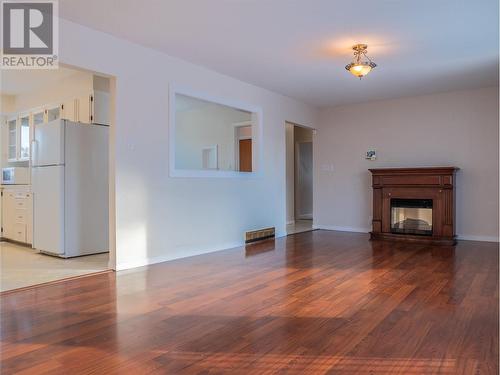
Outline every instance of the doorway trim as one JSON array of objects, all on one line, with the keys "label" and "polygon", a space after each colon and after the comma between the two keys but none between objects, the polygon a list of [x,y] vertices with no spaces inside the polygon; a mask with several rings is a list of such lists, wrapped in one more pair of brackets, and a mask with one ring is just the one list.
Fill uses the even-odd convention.
[{"label": "doorway trim", "polygon": [[[296,142],[294,144],[294,217],[295,221],[300,220],[313,220],[313,212],[307,213],[301,213],[300,210],[301,209],[300,204],[300,199],[298,199],[298,195],[297,188],[299,184],[300,178],[298,174],[300,170],[299,166],[301,154],[300,147],[301,144],[311,144],[311,149],[314,150],[314,145],[312,140],[308,141]],[[313,179],[312,184],[314,188],[314,177]],[[314,158],[312,158],[312,163],[314,163]],[[312,212],[314,207],[311,207]]]},{"label": "doorway trim", "polygon": [[108,230],[109,255],[108,264],[108,271],[117,271],[116,252],[116,137],[116,118],[117,76],[81,67],[81,66],[60,62],[59,66],[90,73],[109,79],[110,100],[109,101],[110,119],[108,149],[108,200],[108,221],[109,219]]},{"label": "doorway trim", "polygon": [[[314,228],[314,195],[315,181],[314,177],[315,163],[314,152],[315,138],[317,131],[314,127],[300,124],[292,121],[285,120],[283,129],[285,134],[284,138],[285,148],[284,154],[285,160],[285,172],[284,176],[285,192],[284,197],[285,215],[284,223],[287,235],[290,234],[294,234],[288,232],[288,226],[295,223],[298,219],[296,218],[295,187],[295,166],[296,160],[295,156],[296,150],[296,145],[295,138],[293,138],[293,154],[294,152],[292,163],[293,176],[291,180],[293,185],[293,192],[289,192],[290,181],[289,170],[290,164],[288,152],[289,148],[289,139],[287,133],[287,125],[293,126],[293,130],[296,127],[306,129],[312,131],[313,160],[313,201],[312,224],[311,232]],[[290,211],[293,212],[293,218],[289,216]],[[290,207],[290,198],[292,203],[292,207]]]},{"label": "doorway trim", "polygon": [[[252,121],[242,121],[244,122],[240,122],[234,123],[232,124],[234,133],[234,146],[235,170],[239,171],[239,161],[240,163],[239,156],[240,152],[239,147],[239,141],[242,140],[248,139],[253,140],[253,132],[251,136],[240,136],[238,133],[239,129],[246,127],[250,127],[252,131]],[[254,169],[253,162],[253,156],[252,159],[252,170]],[[252,142],[253,146],[254,142]]]}]

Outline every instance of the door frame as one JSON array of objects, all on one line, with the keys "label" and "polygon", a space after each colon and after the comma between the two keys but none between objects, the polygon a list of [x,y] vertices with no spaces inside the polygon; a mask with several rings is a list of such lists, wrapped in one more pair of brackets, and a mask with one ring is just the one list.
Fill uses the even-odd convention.
[{"label": "door frame", "polygon": [[[301,217],[300,208],[301,208],[299,202],[297,188],[299,184],[299,167],[298,167],[300,159],[300,144],[306,144],[310,143],[313,154],[314,146],[312,139],[311,141],[294,142],[294,215],[295,221],[300,220],[313,220],[313,212],[311,212],[311,218],[305,218]],[[312,154],[312,165],[314,165],[314,158]],[[312,184],[314,188],[314,177],[313,179]]]},{"label": "door frame", "polygon": [[58,66],[65,67],[79,71],[91,73],[109,79],[109,110],[110,116],[108,150],[108,192],[109,196],[108,209],[108,213],[109,227],[108,231],[109,237],[108,241],[109,245],[108,271],[117,271],[116,254],[116,137],[116,117],[117,77],[113,75],[86,68],[76,65],[60,62]]},{"label": "door frame", "polygon": [[[293,140],[293,149],[294,153],[293,158],[293,169],[292,167],[293,175],[292,179],[293,183],[293,192],[289,193],[289,183],[288,181],[289,177],[287,171],[287,158],[288,150],[286,130],[288,125],[295,127],[303,128],[312,131],[313,162],[313,210],[312,214],[313,224],[313,230],[314,228],[314,194],[315,180],[314,176],[315,164],[314,152],[316,140],[315,139],[317,131],[314,127],[300,124],[292,121],[285,120],[283,129],[284,133],[284,141],[285,145],[284,150],[285,165],[284,182],[285,189],[284,200],[284,221],[285,229],[288,224],[292,224],[296,222],[297,218],[296,219],[295,186],[295,164],[296,160],[295,156],[296,150],[296,142],[294,137]],[[289,210],[288,203],[290,195],[294,196],[292,200],[294,206],[290,209],[293,213],[293,220],[291,221],[288,220],[288,216]]]},{"label": "door frame", "polygon": [[253,160],[253,149],[254,145],[253,138],[253,134],[250,136],[239,136],[238,132],[240,128],[249,127],[250,127],[253,132],[252,123],[252,121],[242,121],[244,122],[233,123],[234,139],[234,154],[235,170],[239,172],[239,141],[241,140],[248,139],[252,140],[252,172],[254,169]]}]

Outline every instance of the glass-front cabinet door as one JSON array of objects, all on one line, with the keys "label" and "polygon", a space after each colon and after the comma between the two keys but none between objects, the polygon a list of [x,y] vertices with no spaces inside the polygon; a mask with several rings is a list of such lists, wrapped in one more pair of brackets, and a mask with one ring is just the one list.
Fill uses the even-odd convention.
[{"label": "glass-front cabinet door", "polygon": [[14,119],[10,119],[7,121],[8,129],[8,159],[9,161],[13,161],[17,160],[17,120],[15,117]]},{"label": "glass-front cabinet door", "polygon": [[47,122],[50,122],[61,118],[61,110],[60,106],[56,106],[58,107],[53,107],[49,108],[46,110],[47,114]]},{"label": "glass-front cabinet door", "polygon": [[19,123],[20,127],[19,136],[20,137],[19,142],[20,147],[19,160],[29,160],[30,156],[30,126],[29,115],[24,115],[19,117]]},{"label": "glass-front cabinet door", "polygon": [[35,126],[41,124],[43,124],[45,121],[45,110],[41,110],[39,111],[33,112],[32,117],[34,127]]}]

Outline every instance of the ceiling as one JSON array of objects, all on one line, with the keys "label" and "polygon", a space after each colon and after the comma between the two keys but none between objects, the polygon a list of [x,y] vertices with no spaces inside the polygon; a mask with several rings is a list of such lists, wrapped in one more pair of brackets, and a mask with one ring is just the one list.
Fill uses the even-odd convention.
[{"label": "ceiling", "polygon": [[[469,88],[498,85],[498,0],[358,0],[353,2],[333,0],[145,0],[60,0],[60,12],[62,17],[83,25],[121,37],[245,81],[298,99],[317,106],[337,105]],[[351,46],[356,43],[369,44],[368,55],[379,65],[372,73],[360,81],[343,69],[352,57]]]},{"label": "ceiling", "polygon": [[44,88],[48,88],[52,83],[57,82],[78,73],[78,70],[60,67],[59,69],[49,70],[0,70],[0,94],[7,95],[17,95],[40,90]]}]

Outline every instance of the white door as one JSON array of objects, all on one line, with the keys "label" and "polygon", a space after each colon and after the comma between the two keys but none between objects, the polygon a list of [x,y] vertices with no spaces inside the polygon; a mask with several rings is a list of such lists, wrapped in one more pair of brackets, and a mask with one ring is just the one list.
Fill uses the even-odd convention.
[{"label": "white door", "polygon": [[36,126],[34,130],[33,151],[33,167],[56,165],[64,164],[64,128],[65,124],[64,121],[58,120]]},{"label": "white door", "polygon": [[64,254],[64,166],[51,166],[49,167],[38,167],[32,169],[33,209],[33,247],[38,250],[60,255]]}]

